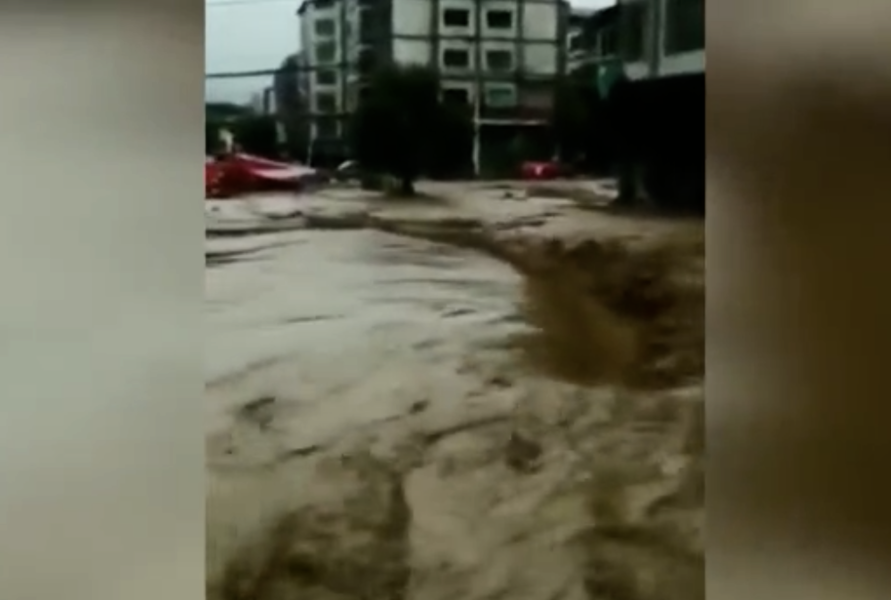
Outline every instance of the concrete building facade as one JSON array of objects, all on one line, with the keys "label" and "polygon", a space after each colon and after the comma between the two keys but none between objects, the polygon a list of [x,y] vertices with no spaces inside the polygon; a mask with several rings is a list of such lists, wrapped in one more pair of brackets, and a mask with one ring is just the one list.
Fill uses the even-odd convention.
[{"label": "concrete building facade", "polygon": [[313,120],[311,135],[319,140],[340,138],[344,133],[344,118],[358,106],[369,77],[376,67],[386,64],[425,65],[435,70],[440,74],[443,93],[447,100],[475,108],[479,122],[485,125],[510,124],[531,126],[546,124],[553,106],[553,81],[566,70],[566,29],[569,6],[564,0],[305,0],[299,9],[301,37],[309,75],[308,98]]},{"label": "concrete building facade", "polygon": [[705,73],[705,0],[618,0],[621,18],[621,33],[623,40],[623,58],[627,77],[633,80]]},{"label": "concrete building facade", "polygon": [[620,110],[616,118],[623,132],[620,185],[621,197],[630,201],[643,201],[667,207],[701,210],[705,209],[705,0],[619,0],[620,46],[626,83],[616,90],[620,98],[616,103]]},{"label": "concrete building facade", "polygon": [[597,11],[592,9],[584,9],[572,7],[567,17],[566,36],[567,72],[572,72],[577,66],[577,57],[578,57],[583,45],[582,35],[585,28],[585,22]]},{"label": "concrete building facade", "polygon": [[619,40],[620,13],[619,6],[615,5],[602,9],[588,12],[582,16],[576,16],[568,42],[567,71],[569,75],[596,85],[602,99],[606,97],[612,84],[623,74],[623,67]]}]

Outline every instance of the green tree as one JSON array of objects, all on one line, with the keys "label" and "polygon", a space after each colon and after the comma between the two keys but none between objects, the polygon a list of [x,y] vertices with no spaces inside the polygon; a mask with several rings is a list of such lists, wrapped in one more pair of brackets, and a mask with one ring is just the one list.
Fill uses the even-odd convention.
[{"label": "green tree", "polygon": [[237,144],[247,153],[268,158],[278,158],[280,151],[278,137],[277,121],[274,117],[266,115],[258,116],[244,116],[233,123],[231,129]]},{"label": "green tree", "polygon": [[428,159],[429,164],[426,170],[428,175],[441,178],[464,177],[473,172],[473,162],[472,164],[474,130],[472,120],[472,109],[468,106],[451,106],[444,102],[437,120],[431,127],[434,139]]},{"label": "green tree", "polygon": [[401,195],[414,195],[414,181],[422,174],[436,171],[442,161],[456,160],[451,149],[461,147],[466,136],[459,113],[441,103],[438,76],[427,68],[387,66],[376,71],[372,76],[366,95],[361,101],[350,122],[350,138],[355,157],[364,168],[399,179]]},{"label": "green tree", "polygon": [[619,132],[612,100],[613,80],[604,83],[597,70],[582,70],[558,82],[555,94],[555,108],[551,124],[553,138],[563,160],[575,163],[589,170],[600,172],[610,172],[616,159]]},{"label": "green tree", "polygon": [[556,82],[554,93],[554,109],[552,115],[551,125],[552,133],[559,158],[564,161],[573,162],[584,152],[585,139],[589,124],[589,116],[582,87],[575,79],[567,77]]},{"label": "green tree", "polygon": [[206,120],[205,125],[205,155],[215,155],[219,148],[219,131],[220,125],[218,122],[211,120]]}]

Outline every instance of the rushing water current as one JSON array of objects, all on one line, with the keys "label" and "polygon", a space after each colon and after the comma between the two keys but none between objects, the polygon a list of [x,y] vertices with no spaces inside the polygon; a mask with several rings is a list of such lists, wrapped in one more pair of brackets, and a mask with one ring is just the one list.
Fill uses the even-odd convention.
[{"label": "rushing water current", "polygon": [[[362,406],[350,405],[349,410],[356,419],[365,411],[379,415],[413,387],[421,388],[450,377],[470,347],[500,338],[516,327],[517,276],[506,265],[467,250],[371,231],[300,231],[267,236],[255,240],[255,248],[228,264],[208,269],[206,280],[208,323],[207,382],[212,390],[226,390],[225,381],[243,379],[252,371],[263,372],[263,387],[254,393],[297,395],[301,403],[327,405],[326,410],[337,411],[335,404],[365,397]],[[214,410],[222,410],[233,405],[210,398]],[[236,395],[234,402],[250,400]]]},{"label": "rushing water current", "polygon": [[[579,387],[530,373],[509,351],[514,335],[528,329],[519,313],[523,282],[509,266],[474,251],[368,230],[338,231],[305,230],[214,241],[206,272],[206,382],[208,494],[207,515],[208,599],[213,600],[453,600],[522,600],[624,598],[639,600],[698,600],[702,595],[698,432],[700,392],[633,396],[608,386]],[[597,524],[619,531],[643,532],[615,539],[598,534]]]}]

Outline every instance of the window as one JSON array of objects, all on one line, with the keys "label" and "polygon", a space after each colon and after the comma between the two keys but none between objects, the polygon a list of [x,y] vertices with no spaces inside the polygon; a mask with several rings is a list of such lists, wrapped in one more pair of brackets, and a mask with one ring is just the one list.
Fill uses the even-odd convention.
[{"label": "window", "polygon": [[335,35],[336,27],[334,19],[319,19],[314,22],[314,33],[318,36],[327,37]]},{"label": "window", "polygon": [[517,91],[515,85],[503,84],[493,85],[486,86],[485,95],[485,103],[488,107],[497,108],[511,108],[517,106]]},{"label": "window", "polygon": [[446,8],[442,14],[442,21],[444,26],[449,27],[469,27],[470,23],[470,11],[466,9],[462,9]]},{"label": "window", "polygon": [[513,14],[511,11],[503,10],[490,10],[486,12],[486,26],[491,29],[511,29],[513,26]]},{"label": "window", "polygon": [[494,71],[508,71],[512,69],[514,65],[513,54],[510,50],[487,50],[485,54],[487,68]]},{"label": "window", "polygon": [[468,68],[470,64],[470,54],[468,50],[462,49],[445,49],[442,54],[442,66],[450,68]]},{"label": "window", "polygon": [[470,104],[470,94],[468,89],[464,88],[446,88],[442,91],[444,104],[455,105],[461,106]]},{"label": "window", "polygon": [[337,109],[337,94],[330,92],[321,92],[316,94],[316,112],[327,113],[335,112]]},{"label": "window", "polygon": [[316,44],[315,51],[315,57],[318,62],[322,63],[335,61],[337,47],[335,42],[331,41],[332,42],[323,42]]},{"label": "window", "polygon": [[317,85],[336,85],[337,81],[337,75],[335,71],[331,69],[324,69],[315,71],[315,77]]}]

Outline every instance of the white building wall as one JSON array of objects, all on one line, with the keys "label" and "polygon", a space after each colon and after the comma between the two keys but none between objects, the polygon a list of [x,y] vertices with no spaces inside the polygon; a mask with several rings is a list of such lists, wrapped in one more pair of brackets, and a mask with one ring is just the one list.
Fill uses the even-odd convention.
[{"label": "white building wall", "polygon": [[704,49],[690,52],[681,53],[670,56],[661,55],[658,65],[658,75],[663,76],[684,75],[704,72],[706,61]]},{"label": "white building wall", "polygon": [[526,43],[523,48],[524,54],[524,64],[526,71],[532,74],[542,76],[554,76],[558,71],[559,50],[557,46],[553,44],[535,43]]},{"label": "white building wall", "polygon": [[[656,76],[685,75],[704,72],[705,68],[705,49],[671,55],[667,56],[664,51],[665,45],[665,29],[663,25],[659,30],[658,42],[659,56],[657,61]],[[666,6],[667,0],[654,0],[659,2],[660,14],[664,20],[666,12]]]},{"label": "white building wall", "polygon": [[393,57],[395,62],[402,64],[428,65],[430,61],[433,46],[429,41],[423,40],[395,39],[393,46]]},{"label": "white building wall", "polygon": [[[435,5],[429,0],[390,0],[392,4],[393,56],[396,63],[426,65],[433,58],[443,71],[443,87],[469,90],[471,101],[476,95],[476,82],[459,80],[472,78],[479,68],[485,68],[486,50],[505,49],[515,53],[518,48],[514,40],[521,24],[516,21],[522,14],[524,35],[528,39],[519,49],[521,56],[514,56],[515,66],[520,64],[530,73],[544,78],[558,74],[560,55],[565,49],[559,39],[562,5],[557,1],[526,1],[519,12],[515,0],[487,0],[481,4],[481,35],[485,38],[506,38],[502,40],[484,38],[479,49],[483,65],[475,64],[477,49],[472,40],[441,37],[439,41],[439,56],[431,57],[434,47],[431,37],[432,17],[440,18],[440,36],[473,36],[476,32],[474,16],[478,5],[474,0],[440,0],[439,15],[431,15]],[[338,23],[337,52],[333,63],[357,63],[361,47],[359,43],[360,21],[363,10],[356,0],[341,0],[332,7],[321,9],[309,5],[301,16],[302,45],[308,63],[312,68],[307,79],[309,106],[316,113],[316,92],[336,90],[342,111],[348,111],[355,107],[355,81],[359,77],[355,67],[345,68],[338,66],[337,86],[319,86],[313,72],[322,65],[316,55],[316,46],[319,41],[313,29],[314,20],[321,18],[333,18]],[[487,28],[485,14],[488,10],[508,10],[516,16],[510,29]],[[442,54],[447,49],[463,49],[469,54],[470,64],[466,67],[444,68]],[[471,16],[467,25],[462,27],[447,27],[442,22],[442,13],[449,8],[468,10]],[[349,35],[341,45],[340,15],[349,23]],[[412,36],[425,39],[407,39],[399,36]]]},{"label": "white building wall", "polygon": [[[647,21],[644,26],[646,31],[644,44],[645,60],[625,64],[625,75],[632,80],[638,80],[650,77],[685,75],[705,72],[705,49],[671,55],[665,55],[665,30],[662,22],[666,8],[666,0],[644,0],[647,7]],[[650,60],[647,56],[652,57],[652,65]],[[654,27],[657,33],[654,37]]]},{"label": "white building wall", "polygon": [[[342,65],[347,58],[344,50],[343,37],[345,33],[343,19],[347,16],[350,6],[342,0],[330,6],[319,8],[309,2],[300,16],[301,46],[307,69],[304,81],[307,93],[307,105],[311,114],[316,118],[325,114],[339,114],[346,110],[344,94],[347,74]],[[319,36],[315,31],[315,21],[326,19],[334,21],[334,31],[332,35]],[[319,43],[330,42],[334,47],[333,57],[320,57],[318,53]],[[320,103],[320,94],[333,94],[335,101],[333,110],[327,111]],[[316,74],[321,70],[328,70],[334,73],[333,83],[320,83]],[[310,137],[314,138],[320,135],[317,121],[313,119],[310,126]]]},{"label": "white building wall", "polygon": [[[481,54],[485,62],[485,56],[487,52],[500,50],[515,53],[517,47],[515,42],[511,40],[483,39],[481,42]],[[486,68],[484,63],[481,67]],[[515,56],[515,61],[517,60]]]},{"label": "white building wall", "polygon": [[560,6],[557,2],[526,2],[524,10],[524,23],[525,35],[527,39],[544,40],[552,42],[557,42],[559,38]]},{"label": "white building wall", "polygon": [[397,35],[428,35],[430,30],[431,14],[433,3],[428,0],[392,0],[393,32]]}]

